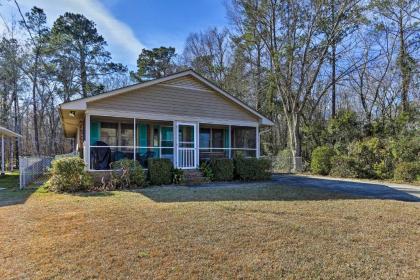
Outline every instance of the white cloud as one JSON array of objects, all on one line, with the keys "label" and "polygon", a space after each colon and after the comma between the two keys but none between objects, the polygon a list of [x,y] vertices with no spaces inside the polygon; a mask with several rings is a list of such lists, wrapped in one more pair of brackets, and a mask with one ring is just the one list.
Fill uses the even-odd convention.
[{"label": "white cloud", "polygon": [[[97,0],[26,0],[24,1],[18,1],[21,8],[24,13],[34,6],[44,9],[47,16],[48,22],[51,25],[58,16],[68,12],[78,13],[82,14],[95,22],[99,33],[104,37],[108,44],[114,60],[126,64],[131,69],[135,68],[136,61],[141,49],[145,47],[136,37],[132,29],[125,23],[117,19]],[[13,1],[2,1],[3,6],[0,6],[0,13],[7,22],[14,15],[15,20],[19,18]],[[2,18],[0,21],[0,32],[5,30]]]}]

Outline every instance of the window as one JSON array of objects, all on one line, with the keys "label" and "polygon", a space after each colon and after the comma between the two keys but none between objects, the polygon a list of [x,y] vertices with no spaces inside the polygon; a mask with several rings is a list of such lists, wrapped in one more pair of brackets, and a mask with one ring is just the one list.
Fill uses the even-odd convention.
[{"label": "window", "polygon": [[200,148],[209,148],[210,146],[210,128],[200,128]]},{"label": "window", "polygon": [[159,127],[154,126],[153,133],[153,145],[154,147],[158,147],[159,145]]},{"label": "window", "polygon": [[117,138],[118,124],[116,123],[110,123],[102,122],[100,128],[100,140],[105,143],[109,146],[117,146]]},{"label": "window", "polygon": [[134,133],[133,125],[131,124],[121,124],[121,127],[120,146],[132,146],[134,145],[134,141],[133,137]]},{"label": "window", "polygon": [[224,130],[222,129],[212,129],[212,148],[223,148],[224,146]]},{"label": "window", "polygon": [[[173,157],[173,128],[171,127],[162,126],[161,129],[161,148],[162,146],[161,152],[161,156],[165,158],[170,158],[172,161]],[[170,147],[168,148],[163,148],[165,147]]]}]

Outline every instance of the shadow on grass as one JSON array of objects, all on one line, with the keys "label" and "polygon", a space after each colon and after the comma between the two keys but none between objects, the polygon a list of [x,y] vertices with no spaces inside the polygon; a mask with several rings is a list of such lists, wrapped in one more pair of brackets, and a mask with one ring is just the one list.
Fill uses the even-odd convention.
[{"label": "shadow on grass", "polygon": [[388,185],[368,182],[360,182],[327,178],[310,177],[295,175],[286,174],[282,175],[274,175],[272,180],[279,184],[295,187],[312,187],[326,191],[337,191],[342,193],[361,197],[374,199],[393,200],[412,202],[420,202],[420,197],[416,196],[420,194],[420,188],[414,187],[409,187],[404,185],[392,184]]},{"label": "shadow on grass", "polygon": [[12,173],[8,173],[4,176],[0,176],[0,188],[2,188],[0,191],[0,207],[4,206],[8,206],[17,204],[21,204],[25,203],[28,198],[35,192],[38,190],[38,187],[34,186],[29,187],[22,190],[19,189],[19,172],[14,172]]},{"label": "shadow on grass", "polygon": [[275,182],[267,181],[269,182],[263,182],[243,183],[239,182],[231,183],[215,183],[192,187],[176,186],[155,187],[142,189],[135,191],[156,202],[194,202],[217,201],[300,201],[305,200],[309,201],[313,200],[352,199],[363,198],[361,197],[334,191],[326,191],[311,187],[296,187],[279,184]]},{"label": "shadow on grass", "polygon": [[101,191],[99,192],[93,191],[91,192],[84,192],[66,193],[74,196],[87,197],[108,197],[116,195],[112,192],[108,191]]},{"label": "shadow on grass", "polygon": [[274,175],[272,181],[247,183],[236,182],[230,183],[215,183],[194,187],[176,187],[172,186],[148,188],[137,191],[155,202],[177,202],[210,201],[257,201],[261,200],[272,201],[287,201],[347,199],[372,199],[393,200],[409,202],[420,202],[420,198],[415,195],[420,194],[420,189],[414,188],[404,188],[404,185],[392,185],[392,187],[382,184],[363,182],[353,182],[351,181],[317,178],[286,174],[284,175]]}]

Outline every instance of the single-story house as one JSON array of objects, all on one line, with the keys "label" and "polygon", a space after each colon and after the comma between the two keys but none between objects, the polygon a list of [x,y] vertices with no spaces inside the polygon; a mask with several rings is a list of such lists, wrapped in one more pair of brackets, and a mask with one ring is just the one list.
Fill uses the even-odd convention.
[{"label": "single-story house", "polygon": [[192,70],[187,70],[161,78],[117,89],[94,96],[63,103],[59,108],[65,136],[75,138],[76,148],[82,153],[89,170],[107,170],[110,162],[125,158],[137,160],[146,167],[148,157],[171,159],[175,167],[185,169],[197,169],[200,161],[214,157],[232,158],[237,152],[247,157],[260,157],[260,128],[272,126],[273,122]]}]

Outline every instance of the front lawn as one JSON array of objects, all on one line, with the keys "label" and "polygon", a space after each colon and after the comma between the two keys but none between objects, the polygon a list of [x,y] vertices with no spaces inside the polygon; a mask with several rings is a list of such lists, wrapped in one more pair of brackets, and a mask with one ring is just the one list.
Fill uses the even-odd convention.
[{"label": "front lawn", "polygon": [[65,278],[78,279],[104,278],[159,279],[194,279],[271,278],[306,279],[310,278],[329,279],[420,279],[420,204],[394,201],[362,199],[310,188],[299,188],[275,185],[271,183],[255,183],[238,186],[233,185],[195,188],[179,187],[150,188],[138,191],[71,195],[34,192],[24,203],[0,207],[0,279],[36,279]]}]

